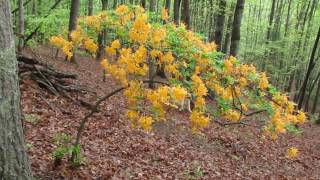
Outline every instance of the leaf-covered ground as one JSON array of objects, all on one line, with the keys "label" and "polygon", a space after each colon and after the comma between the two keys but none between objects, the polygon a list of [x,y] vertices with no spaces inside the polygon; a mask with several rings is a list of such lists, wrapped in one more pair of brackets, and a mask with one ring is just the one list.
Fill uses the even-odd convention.
[{"label": "leaf-covered ground", "polygon": [[[29,120],[24,125],[29,157],[31,161],[34,176],[39,179],[320,179],[320,127],[310,123],[302,125],[303,133],[299,135],[288,135],[280,137],[276,142],[263,137],[260,131],[254,127],[248,126],[233,126],[223,127],[214,123],[200,135],[191,134],[188,127],[188,114],[179,112],[170,112],[171,121],[164,124],[157,124],[151,133],[131,128],[129,123],[125,118],[124,113],[125,109],[123,97],[119,94],[104,102],[97,114],[92,117],[87,125],[81,141],[84,154],[86,158],[85,165],[75,169],[69,167],[65,158],[61,166],[54,168],[51,154],[55,148],[53,137],[60,133],[75,135],[79,122],[88,110],[79,104],[65,98],[55,96],[40,87],[31,80],[25,79],[21,82],[22,106],[23,113]],[[97,61],[84,57],[77,57],[78,65],[66,62],[61,54],[58,59],[53,58],[55,54],[55,50],[49,47],[42,47],[37,50],[41,55],[42,60],[63,71],[74,73],[78,75],[77,83],[87,86],[96,93],[72,93],[73,98],[94,102],[97,97],[107,94],[117,87],[117,83],[108,76],[104,82],[102,76],[102,69]],[[285,158],[286,149],[292,146],[297,147],[300,152],[298,158],[291,160]],[[264,117],[261,115],[254,117],[255,122]]]}]

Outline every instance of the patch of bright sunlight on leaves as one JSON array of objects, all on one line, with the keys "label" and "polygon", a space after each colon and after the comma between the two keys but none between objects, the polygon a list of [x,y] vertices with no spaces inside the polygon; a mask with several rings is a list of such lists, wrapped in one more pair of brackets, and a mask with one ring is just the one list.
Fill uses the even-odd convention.
[{"label": "patch of bright sunlight on leaves", "polygon": [[[111,40],[107,45],[105,49],[108,59],[101,60],[101,66],[121,85],[125,88],[124,94],[127,106],[127,116],[133,127],[139,127],[149,131],[155,122],[167,120],[166,113],[169,108],[178,108],[179,104],[183,103],[190,93],[194,98],[195,106],[190,114],[190,119],[193,131],[198,132],[207,127],[213,118],[222,118],[230,122],[240,122],[245,120],[248,114],[256,110],[265,110],[269,116],[264,129],[265,134],[275,139],[281,134],[291,131],[294,125],[303,124],[306,120],[305,113],[296,109],[296,105],[287,99],[288,97],[269,84],[267,75],[263,72],[257,72],[253,65],[243,64],[233,56],[222,59],[221,53],[216,51],[217,44],[213,43],[206,43],[200,35],[186,29],[184,25],[178,26],[168,20],[167,11],[162,11],[162,20],[168,23],[162,24],[151,22],[148,16],[141,7],[120,5],[115,11],[105,12],[92,16],[79,18],[78,29],[71,33],[71,40],[67,39],[67,34],[61,34],[51,38],[51,43],[62,49],[70,60],[76,50],[85,49],[94,56],[98,49],[97,37],[103,29],[107,29]],[[150,69],[150,62],[163,68],[168,76],[168,85],[160,85],[153,89],[147,89],[143,82],[148,76]],[[214,114],[208,107],[206,100],[209,90],[216,94],[217,107]],[[149,102],[151,108],[144,108],[145,102]]]}]

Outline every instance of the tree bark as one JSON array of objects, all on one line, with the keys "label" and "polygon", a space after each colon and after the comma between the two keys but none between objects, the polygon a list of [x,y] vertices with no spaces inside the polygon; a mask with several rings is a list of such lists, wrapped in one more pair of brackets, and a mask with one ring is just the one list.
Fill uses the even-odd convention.
[{"label": "tree bark", "polygon": [[[71,5],[70,15],[69,20],[69,39],[71,39],[70,35],[72,31],[76,30],[77,26],[77,21],[80,5],[80,0],[72,0]],[[71,58],[71,62],[75,62],[75,59],[73,55]]]},{"label": "tree bark", "polygon": [[182,0],[182,12],[181,17],[182,15],[181,19],[186,26],[187,29],[190,29],[191,28],[190,23],[190,13],[189,0]]},{"label": "tree bark", "polygon": [[[107,31],[106,29],[103,29],[98,36],[98,49],[96,57],[97,60],[99,60],[103,57],[105,42]],[[108,0],[101,0],[102,6],[102,11],[107,10],[107,8]]]},{"label": "tree bark", "polygon": [[31,179],[31,171],[24,144],[25,144],[23,135],[23,131],[21,121],[20,102],[19,79],[17,73],[17,62],[15,54],[15,46],[12,28],[9,0],[1,0],[0,3],[0,125],[0,175],[1,179]]},{"label": "tree bark", "polygon": [[235,5],[232,1],[231,4],[232,2],[230,9],[231,10],[229,15],[228,16],[227,28],[225,36],[224,44],[222,50],[222,52],[226,54],[227,55],[229,55],[230,44],[231,38],[232,27],[233,23],[234,13],[233,14]]},{"label": "tree bark", "polygon": [[146,0],[141,0],[140,3],[141,6],[145,9],[146,9]]},{"label": "tree bark", "polygon": [[307,71],[303,82],[301,87],[300,90],[298,98],[298,109],[301,109],[303,104],[304,98],[306,93],[306,89],[311,73],[315,66],[315,56],[319,42],[320,38],[320,26],[318,32],[318,33],[314,44],[312,52],[310,58]]},{"label": "tree bark", "polygon": [[215,42],[218,46],[218,50],[221,51],[222,49],[222,41],[224,29],[225,16],[226,0],[219,0],[219,9],[215,16],[215,22],[216,22],[214,34],[214,38],[210,39],[210,41],[215,41]]},{"label": "tree bark", "polygon": [[93,0],[88,0],[88,16],[92,16],[93,14]]},{"label": "tree bark", "polygon": [[233,25],[231,41],[230,54],[231,55],[236,57],[238,55],[240,42],[240,31],[243,12],[244,8],[245,0],[237,0],[237,3],[235,11]]},{"label": "tree bark", "polygon": [[18,45],[18,49],[19,53],[23,48],[24,44],[24,25],[25,27],[24,22],[24,5],[23,0],[18,0],[18,5],[19,9],[18,14],[18,30],[19,38]]},{"label": "tree bark", "polygon": [[167,9],[168,13],[169,16],[170,14],[171,0],[166,0],[165,3],[165,9]]},{"label": "tree bark", "polygon": [[181,0],[174,0],[174,23],[177,25],[179,25],[180,14],[180,10]]},{"label": "tree bark", "polygon": [[315,97],[313,104],[313,105],[311,113],[314,114],[316,112],[319,99],[320,91],[320,80],[318,80],[318,84]]},{"label": "tree bark", "polygon": [[150,0],[150,8],[149,8],[151,12],[155,12],[156,10],[156,0]]},{"label": "tree bark", "polygon": [[118,5],[118,4],[117,0],[114,0],[113,3],[113,9],[116,9]]},{"label": "tree bark", "polygon": [[270,40],[272,27],[272,26],[274,18],[275,10],[276,0],[272,0],[272,5],[270,14],[269,18],[269,22],[267,30],[267,36],[266,40],[267,38],[267,44],[269,40]]}]

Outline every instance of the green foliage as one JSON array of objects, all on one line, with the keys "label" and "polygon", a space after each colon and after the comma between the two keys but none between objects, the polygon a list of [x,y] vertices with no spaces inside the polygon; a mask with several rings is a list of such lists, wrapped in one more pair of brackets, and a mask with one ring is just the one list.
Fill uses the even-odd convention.
[{"label": "green foliage", "polygon": [[189,170],[185,171],[184,175],[186,179],[191,180],[193,180],[202,179],[204,175],[204,173],[201,166],[196,166],[198,167],[195,167],[191,170]]},{"label": "green foliage", "polygon": [[40,26],[40,30],[39,28],[37,35],[34,38],[32,42],[29,41],[29,45],[35,46],[36,43],[43,43],[48,41],[53,35],[63,32],[67,32],[67,27],[69,19],[68,18],[69,14],[69,10],[68,9],[60,8],[62,9],[57,9],[52,11],[48,17],[44,18],[43,16],[35,15],[26,15],[26,20],[25,20],[27,24],[25,31],[25,36],[27,36],[34,32],[36,28]]},{"label": "green foliage", "polygon": [[25,114],[24,116],[24,120],[29,123],[33,124],[37,124],[40,120],[40,118],[35,114]]},{"label": "green foliage", "polygon": [[72,155],[73,154],[75,158],[70,162],[72,166],[79,166],[85,163],[85,159],[81,153],[81,146],[79,145],[74,145],[71,143],[72,139],[72,136],[69,135],[64,133],[59,133],[54,136],[54,143],[57,147],[56,148],[52,153],[52,157],[56,160],[54,161],[60,161],[65,157],[69,157],[69,159]]}]

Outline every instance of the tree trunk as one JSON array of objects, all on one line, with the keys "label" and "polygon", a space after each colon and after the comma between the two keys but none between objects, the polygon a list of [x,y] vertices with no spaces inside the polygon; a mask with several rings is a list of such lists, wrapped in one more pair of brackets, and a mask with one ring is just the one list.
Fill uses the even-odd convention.
[{"label": "tree trunk", "polygon": [[210,41],[214,40],[216,44],[217,44],[219,48],[218,49],[220,52],[222,49],[222,41],[224,29],[225,16],[226,0],[219,0],[219,8],[218,12],[216,12],[215,18],[216,26],[215,24],[214,38],[210,39]]},{"label": "tree trunk", "polygon": [[269,18],[269,22],[267,30],[267,36],[266,40],[267,38],[267,44],[269,40],[270,40],[272,27],[272,26],[274,18],[275,10],[276,0],[272,0],[272,5],[270,14]]},{"label": "tree trunk", "polygon": [[[103,57],[105,42],[107,31],[106,29],[103,29],[98,36],[98,48],[99,48],[97,52],[96,59],[99,60]],[[108,0],[101,0],[102,6],[102,11],[107,10],[107,8]]]},{"label": "tree trunk", "polygon": [[156,0],[150,0],[150,10],[151,12],[155,12],[156,10]]},{"label": "tree trunk", "polygon": [[113,9],[116,9],[118,5],[118,4],[117,0],[114,0],[113,3]]},{"label": "tree trunk", "polygon": [[93,14],[93,0],[88,0],[88,16],[92,16]]},{"label": "tree trunk", "polygon": [[146,9],[146,0],[141,0],[140,3],[141,6],[145,9]]},{"label": "tree trunk", "polygon": [[168,13],[169,16],[170,14],[171,0],[166,0],[165,3],[165,9],[167,9]]},{"label": "tree trunk", "polygon": [[182,8],[181,19],[186,26],[187,29],[190,29],[190,13],[189,0],[182,0]]},{"label": "tree trunk", "polygon": [[318,32],[313,48],[312,53],[313,54],[311,54],[309,62],[307,71],[303,82],[299,93],[298,100],[298,107],[300,110],[303,104],[304,99],[309,78],[313,69],[314,69],[315,65],[315,56],[319,42],[320,36],[320,26]]},{"label": "tree trunk", "polygon": [[[77,21],[80,5],[80,0],[72,0],[71,5],[70,15],[69,20],[69,39],[71,39],[71,37],[70,36],[72,31],[76,30],[77,26]],[[71,58],[71,62],[75,62],[75,59],[73,55]]]},{"label": "tree trunk", "polygon": [[225,36],[224,44],[222,50],[222,52],[226,54],[227,55],[229,55],[229,53],[231,37],[232,28],[234,15],[234,7],[235,5],[232,1],[231,4],[232,2],[230,9],[231,10],[229,15],[228,16],[227,28]]},{"label": "tree trunk", "polygon": [[18,44],[18,49],[19,53],[23,48],[24,44],[24,5],[23,0],[18,0],[18,5],[19,9],[18,14],[18,32],[19,36],[18,34],[19,39]]},{"label": "tree trunk", "polygon": [[31,11],[32,15],[36,15],[36,0],[32,0],[32,7]]},{"label": "tree trunk", "polygon": [[24,145],[25,144],[23,135],[23,131],[21,121],[20,102],[19,79],[17,73],[17,62],[15,54],[15,46],[12,28],[10,6],[8,0],[1,0],[0,3],[0,125],[0,175],[1,179],[31,179],[31,171]]},{"label": "tree trunk", "polygon": [[287,14],[285,26],[285,31],[284,36],[286,37],[288,33],[288,30],[290,22],[291,10],[292,0],[289,0],[288,5]]},{"label": "tree trunk", "polygon": [[318,80],[318,84],[315,97],[313,104],[313,105],[311,113],[314,114],[316,112],[319,99],[320,91],[320,80]]},{"label": "tree trunk", "polygon": [[180,14],[180,10],[181,0],[174,0],[174,23],[177,25],[179,25]]},{"label": "tree trunk", "polygon": [[237,56],[239,51],[240,39],[241,22],[244,8],[245,0],[237,0],[237,3],[235,11],[233,25],[231,41],[230,54],[230,55],[235,56]]}]

